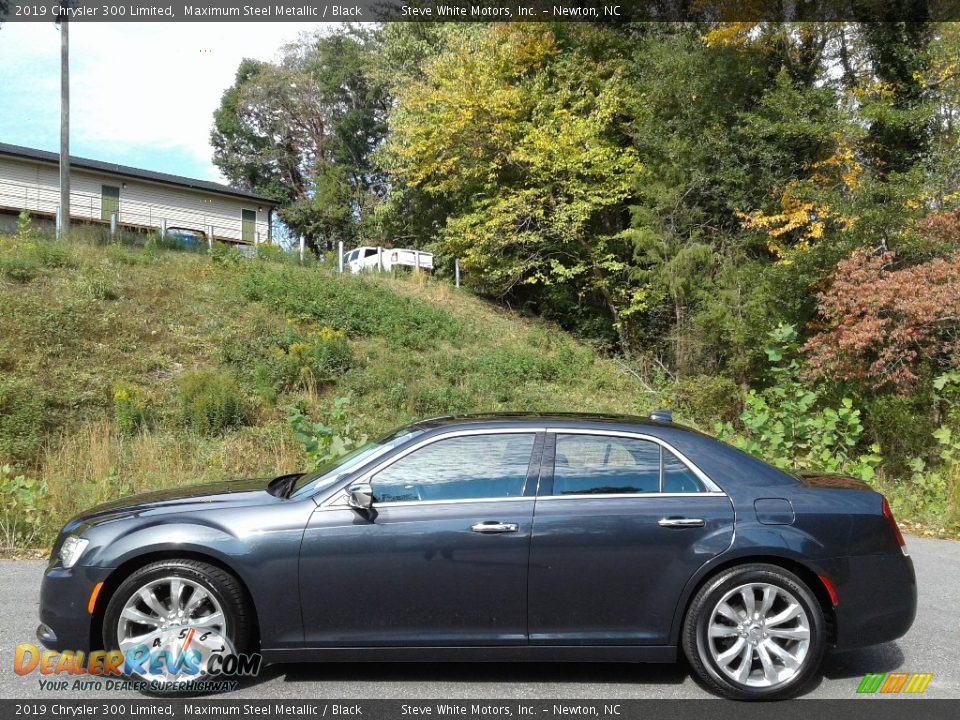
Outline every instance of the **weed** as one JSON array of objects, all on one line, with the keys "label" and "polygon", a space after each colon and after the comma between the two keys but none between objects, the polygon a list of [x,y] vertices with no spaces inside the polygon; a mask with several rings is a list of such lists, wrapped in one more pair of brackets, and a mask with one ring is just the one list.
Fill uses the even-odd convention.
[{"label": "weed", "polygon": [[46,525],[45,505],[47,489],[45,482],[15,473],[10,465],[0,466],[0,539],[4,550],[11,550],[17,547],[33,547],[41,536]]},{"label": "weed", "polygon": [[203,435],[216,435],[229,428],[241,426],[245,423],[247,415],[244,401],[233,378],[223,373],[210,371],[198,371],[182,374],[177,383],[179,394],[180,418],[184,425]]},{"label": "weed", "polygon": [[148,422],[148,408],[145,396],[141,389],[129,382],[119,381],[114,384],[112,396],[113,400],[114,418],[119,432],[123,435],[130,436],[145,428]]},{"label": "weed", "polygon": [[305,415],[299,407],[292,408],[288,421],[298,441],[303,445],[304,451],[312,468],[321,466],[367,443],[367,436],[358,432],[354,422],[350,417],[348,411],[352,399],[348,396],[335,398],[331,407],[326,411],[322,422],[315,422]]},{"label": "weed", "polygon": [[76,281],[78,294],[92,300],[112,300],[117,299],[118,293],[112,281],[105,273],[99,272],[85,272],[80,274]]}]

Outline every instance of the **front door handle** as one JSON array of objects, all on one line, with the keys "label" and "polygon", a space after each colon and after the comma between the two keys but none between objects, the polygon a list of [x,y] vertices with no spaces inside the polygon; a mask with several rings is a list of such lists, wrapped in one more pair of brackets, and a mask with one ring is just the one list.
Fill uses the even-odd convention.
[{"label": "front door handle", "polygon": [[471,531],[483,534],[497,534],[517,532],[520,525],[513,523],[503,523],[495,521],[486,521],[472,525]]},{"label": "front door handle", "polygon": [[681,528],[704,527],[705,523],[704,519],[694,518],[663,518],[658,521],[658,525],[661,527],[670,528]]}]

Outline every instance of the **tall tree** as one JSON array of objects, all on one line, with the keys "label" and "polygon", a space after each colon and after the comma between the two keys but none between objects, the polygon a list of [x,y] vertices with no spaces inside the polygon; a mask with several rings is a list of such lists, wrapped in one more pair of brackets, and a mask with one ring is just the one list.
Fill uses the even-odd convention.
[{"label": "tall tree", "polygon": [[234,85],[225,92],[215,116],[212,137],[215,163],[233,183],[278,199],[282,204],[278,215],[295,233],[305,235],[312,246],[338,240],[349,241],[361,234],[377,202],[386,194],[385,182],[369,158],[385,136],[389,96],[384,85],[372,79],[371,64],[380,44],[378,34],[348,27],[328,35],[307,35],[285,48],[278,64],[243,60]]},{"label": "tall tree", "polygon": [[[909,172],[917,163],[925,160],[930,147],[932,106],[929,101],[927,85],[931,64],[930,43],[934,31],[930,22],[867,22],[860,27],[874,79],[875,94],[881,97],[881,101],[864,104],[870,124],[869,136],[879,171],[884,174]],[[919,5],[911,0],[897,0],[889,6],[890,12],[900,12],[903,5]]]},{"label": "tall tree", "polygon": [[[444,200],[449,208],[441,234],[441,250],[460,259],[472,285],[498,297],[519,298],[559,284],[569,286],[579,297],[602,304],[627,351],[625,323],[644,303],[646,289],[634,282],[628,264],[628,246],[619,235],[625,224],[625,203],[640,165],[617,128],[630,92],[623,64],[611,55],[602,62],[577,49],[606,39],[589,26],[561,33],[544,26],[503,25],[450,40],[447,49],[425,67],[423,77],[402,89],[391,119],[393,131],[382,158],[395,181]],[[568,42],[571,33],[590,36],[588,43]]]}]

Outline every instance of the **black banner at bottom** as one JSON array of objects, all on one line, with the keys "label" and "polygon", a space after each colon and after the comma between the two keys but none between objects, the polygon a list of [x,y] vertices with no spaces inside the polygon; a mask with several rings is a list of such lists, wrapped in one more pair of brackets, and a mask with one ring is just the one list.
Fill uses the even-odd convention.
[{"label": "black banner at bottom", "polygon": [[683,720],[690,718],[716,720],[768,720],[772,715],[779,720],[808,720],[814,714],[834,720],[862,719],[877,720],[951,720],[960,717],[960,700],[891,697],[882,699],[818,700],[814,699],[767,703],[749,703],[718,700],[489,700],[246,700],[156,699],[123,700],[107,699],[21,701],[0,698],[0,718],[70,719],[155,717],[179,720],[221,717],[286,718],[338,720],[358,719],[369,720],[488,720],[509,719],[567,720],[583,718],[602,720]]}]

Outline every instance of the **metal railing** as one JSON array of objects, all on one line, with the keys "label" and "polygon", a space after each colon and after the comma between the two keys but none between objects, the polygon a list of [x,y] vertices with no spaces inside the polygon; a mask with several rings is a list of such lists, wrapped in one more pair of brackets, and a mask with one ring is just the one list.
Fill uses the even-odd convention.
[{"label": "metal railing", "polygon": [[[114,235],[118,226],[150,231],[157,231],[164,236],[168,230],[179,229],[202,233],[210,243],[215,240],[223,240],[228,242],[258,244],[263,240],[262,233],[256,229],[250,241],[244,240],[242,221],[239,217],[235,223],[225,224],[221,216],[207,214],[186,208],[167,206],[156,206],[145,203],[120,200],[118,212],[106,218],[102,218],[102,200],[99,195],[73,190],[70,194],[71,220],[109,224]],[[15,183],[0,179],[0,208],[6,208],[16,211],[26,210],[34,214],[49,216],[55,219],[59,228],[59,193],[57,189],[49,186]]]}]

